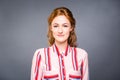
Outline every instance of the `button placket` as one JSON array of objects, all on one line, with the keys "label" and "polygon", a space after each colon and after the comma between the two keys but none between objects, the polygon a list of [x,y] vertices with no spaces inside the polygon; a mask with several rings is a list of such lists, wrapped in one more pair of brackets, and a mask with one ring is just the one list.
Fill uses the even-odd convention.
[{"label": "button placket", "polygon": [[63,78],[65,80],[66,75],[65,77],[65,72],[64,59],[64,54],[62,54],[60,55],[61,61],[62,66],[61,64],[61,66]]}]

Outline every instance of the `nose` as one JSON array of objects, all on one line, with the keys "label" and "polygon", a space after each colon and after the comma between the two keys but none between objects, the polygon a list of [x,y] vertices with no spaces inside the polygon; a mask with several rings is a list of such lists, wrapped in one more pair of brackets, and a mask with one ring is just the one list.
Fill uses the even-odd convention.
[{"label": "nose", "polygon": [[62,27],[59,27],[58,30],[59,33],[62,33],[63,31]]}]

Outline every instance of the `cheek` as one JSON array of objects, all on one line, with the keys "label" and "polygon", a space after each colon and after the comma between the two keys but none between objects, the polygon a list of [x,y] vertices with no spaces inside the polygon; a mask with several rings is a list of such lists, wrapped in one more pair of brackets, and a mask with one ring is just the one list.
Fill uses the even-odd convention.
[{"label": "cheek", "polygon": [[51,30],[53,36],[54,38],[57,34],[57,31],[55,30]]},{"label": "cheek", "polygon": [[70,32],[70,31],[66,31],[65,33],[67,37],[68,36],[69,38]]},{"label": "cheek", "polygon": [[70,30],[68,29],[64,31],[66,32],[64,33],[69,34],[70,32]]},{"label": "cheek", "polygon": [[52,33],[55,34],[58,32],[56,30],[52,30]]}]

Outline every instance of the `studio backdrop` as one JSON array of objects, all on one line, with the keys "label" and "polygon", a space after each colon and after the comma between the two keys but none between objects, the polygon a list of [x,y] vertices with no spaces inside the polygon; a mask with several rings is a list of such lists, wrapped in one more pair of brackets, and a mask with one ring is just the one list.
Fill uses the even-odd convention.
[{"label": "studio backdrop", "polygon": [[88,53],[89,63],[89,72],[90,80],[120,80],[120,58],[119,60],[120,54],[120,1],[118,0],[42,0],[0,0],[0,80],[30,80],[30,76],[32,60],[35,50],[41,48],[46,47],[48,46],[47,33],[48,24],[47,23],[47,19],[52,10],[57,7],[64,6],[68,8],[72,11],[74,16],[76,20],[76,29],[78,47],[85,49]]}]

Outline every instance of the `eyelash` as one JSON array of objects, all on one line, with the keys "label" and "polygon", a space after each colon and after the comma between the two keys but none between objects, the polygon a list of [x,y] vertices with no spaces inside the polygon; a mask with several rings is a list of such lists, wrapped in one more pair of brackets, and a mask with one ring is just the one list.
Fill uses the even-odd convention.
[{"label": "eyelash", "polygon": [[55,27],[59,27],[57,26],[52,26]]},{"label": "eyelash", "polygon": [[[67,25],[63,25],[63,27],[69,27]],[[57,26],[52,26],[55,27],[59,27]]]},{"label": "eyelash", "polygon": [[69,27],[66,25],[64,25],[64,27]]}]

